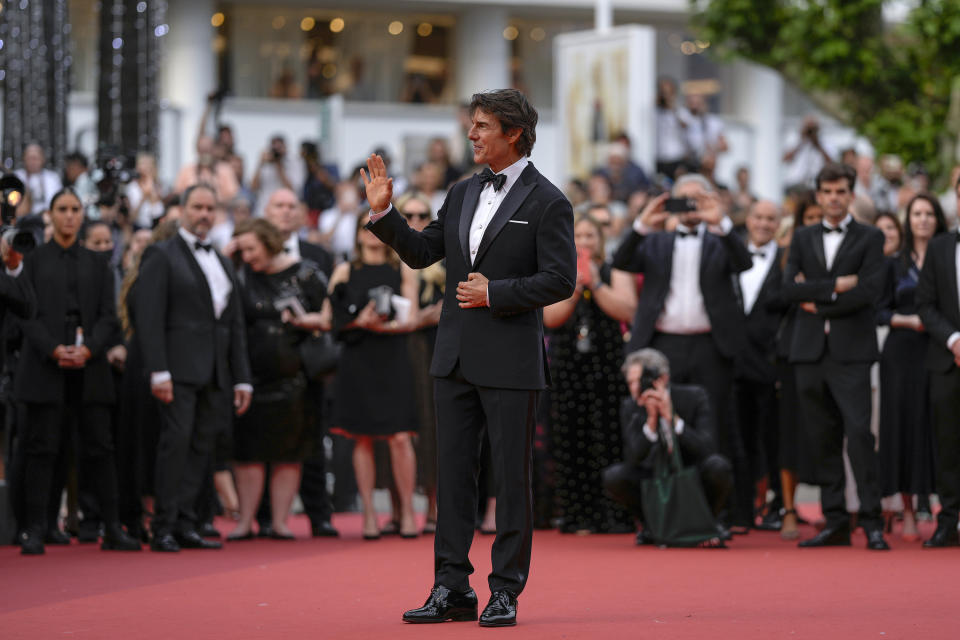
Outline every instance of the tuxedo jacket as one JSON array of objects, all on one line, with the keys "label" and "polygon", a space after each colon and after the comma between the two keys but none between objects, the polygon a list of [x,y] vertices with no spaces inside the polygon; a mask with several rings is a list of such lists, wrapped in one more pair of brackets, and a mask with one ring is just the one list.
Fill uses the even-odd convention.
[{"label": "tuxedo jacket", "polygon": [[[22,323],[24,341],[15,381],[15,395],[20,402],[48,404],[62,404],[64,396],[64,373],[51,354],[61,344],[73,344],[74,340],[65,334],[67,276],[60,254],[62,249],[56,242],[51,241],[38,247],[24,257],[24,270],[18,278],[28,285],[36,302],[35,313]],[[70,250],[76,252],[77,297],[85,345],[92,353],[83,370],[83,404],[109,404],[115,401],[114,386],[110,367],[105,356],[107,350],[117,343],[119,328],[116,312],[113,272],[105,258],[79,245]]]},{"label": "tuxedo jacket", "polygon": [[956,254],[958,239],[957,233],[942,233],[930,241],[921,272],[916,295],[919,314],[930,337],[926,360],[927,368],[937,373],[947,373],[954,365],[954,357],[946,345],[951,334],[960,330],[960,300],[958,300],[958,277],[956,265]]},{"label": "tuxedo jacket", "polygon": [[328,281],[331,277],[334,265],[333,257],[326,249],[319,245],[300,240],[299,245],[301,257],[314,262],[325,275]]},{"label": "tuxedo jacket", "polygon": [[183,237],[177,234],[166,241],[151,246],[144,252],[133,298],[135,333],[143,354],[144,368],[147,373],[169,371],[175,383],[202,385],[212,383],[222,389],[229,389],[235,384],[252,382],[246,344],[245,324],[235,271],[229,261],[217,252],[220,261],[233,286],[228,302],[219,319],[215,317],[209,286],[200,267]]},{"label": "tuxedo jacket", "polygon": [[[711,434],[714,433],[714,415],[710,405],[706,389],[697,385],[670,385],[670,394],[675,415],[684,420],[684,430],[678,437],[680,451],[684,466],[695,466],[717,451],[716,446]],[[649,440],[643,430],[647,420],[646,408],[638,405],[632,397],[628,397],[621,403],[621,421],[623,440],[624,462],[638,466],[650,466],[652,462],[649,458],[655,444]]]},{"label": "tuxedo jacket", "polygon": [[[563,194],[529,163],[510,190],[486,228],[472,266],[469,257],[469,230],[482,188],[477,174],[452,186],[435,220],[420,233],[411,229],[395,208],[367,228],[396,250],[403,261],[416,270],[446,258],[446,286],[430,373],[436,377],[447,377],[459,362],[461,373],[469,383],[480,386],[511,389],[542,389],[550,382],[543,336],[542,307],[570,297],[575,288],[576,270],[572,207]],[[456,286],[472,272],[479,272],[489,280],[489,307],[463,309],[458,306]]]},{"label": "tuxedo jacket", "polygon": [[[720,236],[706,231],[702,240],[700,262],[700,287],[711,326],[711,334],[720,353],[730,359],[742,349],[744,344],[743,317],[734,290],[733,275],[752,267],[752,259],[745,245],[732,233]],[[673,254],[676,232],[660,232],[644,235],[631,231],[614,254],[613,268],[644,274],[644,280],[627,349],[628,353],[648,346],[656,330],[656,323],[662,312],[670,287]]]},{"label": "tuxedo jacket", "polygon": [[[773,383],[776,377],[775,361],[777,353],[777,340],[779,331],[785,315],[789,307],[782,296],[783,271],[781,267],[784,249],[778,248],[773,262],[762,284],[757,297],[749,313],[744,313],[745,321],[744,325],[746,338],[745,348],[740,351],[735,358],[736,377],[757,382]],[[736,275],[734,283],[737,290],[739,306],[744,310],[744,301],[739,279]]]},{"label": "tuxedo jacket", "polygon": [[[876,307],[883,294],[886,271],[883,258],[883,234],[877,229],[854,221],[850,222],[831,267],[827,270],[823,244],[823,226],[819,224],[799,228],[795,231],[783,280],[783,297],[789,303],[815,302],[818,313],[810,313],[798,308],[796,312],[789,354],[790,362],[809,363],[818,361],[828,345],[831,356],[839,362],[866,363],[875,361],[878,356],[876,329]],[[837,276],[858,274],[858,284],[852,290],[838,294],[833,293]],[[805,282],[795,282],[798,273],[803,273]],[[829,319],[830,333],[825,333],[825,323]]]}]

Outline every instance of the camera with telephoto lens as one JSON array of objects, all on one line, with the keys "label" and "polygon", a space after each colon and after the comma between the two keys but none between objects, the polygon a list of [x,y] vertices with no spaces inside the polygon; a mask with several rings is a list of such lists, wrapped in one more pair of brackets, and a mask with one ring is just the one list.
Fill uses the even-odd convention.
[{"label": "camera with telephoto lens", "polygon": [[371,289],[368,292],[369,299],[373,300],[375,304],[375,312],[381,317],[386,318],[390,316],[392,312],[392,303],[391,299],[393,295],[393,289],[385,284]]},{"label": "camera with telephoto lens", "polygon": [[135,158],[131,155],[122,153],[118,148],[104,144],[100,149],[97,155],[96,169],[90,174],[98,189],[100,202],[117,202],[121,197],[124,186],[137,178],[138,174],[135,168]]},{"label": "camera with telephoto lens", "polygon": [[25,187],[22,181],[13,174],[6,174],[0,178],[0,195],[2,199],[0,203],[0,215],[2,215],[2,226],[0,226],[0,234],[10,247],[15,251],[22,254],[30,251],[36,247],[37,243],[35,236],[31,231],[18,229],[16,225],[16,210],[23,198],[25,191]]},{"label": "camera with telephoto lens", "polygon": [[654,388],[654,382],[661,376],[659,369],[655,367],[644,367],[641,373],[640,382],[640,392],[641,394],[646,391]]}]

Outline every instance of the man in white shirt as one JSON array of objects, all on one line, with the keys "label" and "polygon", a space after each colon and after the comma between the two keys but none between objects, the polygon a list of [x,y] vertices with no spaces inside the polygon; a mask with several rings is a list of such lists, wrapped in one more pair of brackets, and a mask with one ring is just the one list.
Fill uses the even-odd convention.
[{"label": "man in white shirt", "polygon": [[38,143],[28,143],[24,149],[23,160],[23,168],[14,172],[20,180],[24,182],[27,191],[30,195],[31,209],[30,213],[41,214],[48,209],[51,199],[62,187],[61,177],[54,171],[45,167],[46,160],[43,148]]}]

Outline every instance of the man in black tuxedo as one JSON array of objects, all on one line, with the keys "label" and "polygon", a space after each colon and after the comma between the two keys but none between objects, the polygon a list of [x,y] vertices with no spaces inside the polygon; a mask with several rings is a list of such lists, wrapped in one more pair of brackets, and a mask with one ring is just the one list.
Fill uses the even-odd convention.
[{"label": "man in black tuxedo", "polygon": [[[960,545],[957,528],[960,509],[960,429],[957,424],[960,413],[960,294],[958,288],[960,265],[960,236],[955,232],[941,234],[930,241],[924,262],[917,290],[917,302],[922,321],[931,338],[926,356],[927,367],[930,371],[930,401],[935,433],[937,463],[936,489],[941,505],[936,532],[924,543],[925,549]],[[960,179],[954,186],[958,202],[960,202]]]},{"label": "man in black tuxedo", "polygon": [[245,335],[245,326],[233,266],[206,241],[217,200],[212,188],[201,183],[184,191],[181,227],[173,238],[152,246],[144,252],[137,285],[140,294],[135,297],[136,334],[142,348],[145,370],[150,373],[152,394],[161,402],[162,425],[157,454],[155,488],[156,497],[151,548],[156,551],[178,551],[182,548],[220,548],[220,543],[202,539],[197,531],[198,519],[194,505],[208,475],[212,473],[212,453],[216,436],[231,427],[231,401],[238,415],[248,409],[252,390]]},{"label": "man in black tuxedo", "polygon": [[795,367],[802,426],[807,432],[821,490],[821,503],[827,527],[816,536],[799,544],[803,547],[850,544],[850,524],[844,497],[845,475],[842,455],[844,436],[861,504],[859,521],[868,537],[867,548],[874,550],[890,549],[883,537],[875,439],[870,430],[871,405],[870,366],[879,357],[876,336],[876,304],[883,292],[883,234],[877,229],[857,223],[849,212],[856,175],[851,167],[830,163],[819,172],[816,181],[816,198],[825,215],[822,224],[803,227],[795,231],[783,282],[783,296],[787,302],[799,304],[789,356]]},{"label": "man in black tuxedo", "polygon": [[[730,462],[716,451],[714,417],[705,388],[695,385],[671,385],[670,362],[663,353],[647,347],[628,355],[622,367],[630,392],[630,397],[624,399],[621,406],[624,461],[605,468],[603,476],[604,488],[611,497],[622,504],[639,520],[643,520],[641,487],[643,480],[653,476],[653,463],[649,458],[662,433],[676,438],[684,465],[698,468],[705,495],[715,515],[719,515],[733,487],[733,471]],[[637,544],[652,543],[641,529],[637,534]],[[656,372],[652,387],[644,389],[642,382]]]},{"label": "man in black tuxedo", "polygon": [[[308,385],[308,396],[311,400],[314,448],[310,456],[303,460],[300,489],[300,495],[306,513],[310,519],[312,535],[316,537],[335,537],[339,535],[331,523],[333,508],[326,486],[326,474],[325,453],[323,447],[323,431],[322,414],[325,396],[323,385],[309,380]],[[264,212],[264,217],[281,231],[284,237],[284,251],[293,257],[314,262],[329,280],[334,264],[331,254],[321,246],[301,240],[298,235],[304,219],[303,207],[292,190],[282,188],[271,193]],[[267,538],[272,527],[271,522],[269,491],[265,490],[257,516],[260,525],[258,534]]]},{"label": "man in black tuxedo", "polygon": [[[734,282],[745,319],[746,344],[735,358],[735,392],[740,440],[743,456],[737,465],[739,475],[737,483],[738,494],[735,499],[740,511],[751,515],[756,496],[765,501],[767,483],[762,480],[767,477],[775,491],[779,488],[778,447],[778,420],[775,359],[777,335],[786,307],[781,295],[783,249],[777,246],[775,236],[781,217],[779,209],[773,202],[762,200],[752,204],[745,219],[747,248],[753,260],[753,267],[739,273]],[[779,518],[778,505],[773,516]]]},{"label": "man in black tuxedo", "polygon": [[[693,208],[678,212],[675,231],[654,231],[663,227],[670,215],[665,208],[667,194],[654,198],[645,208],[613,257],[613,268],[644,274],[644,283],[627,347],[627,353],[649,346],[663,352],[671,364],[672,380],[676,383],[697,384],[706,388],[715,413],[714,436],[721,453],[733,461],[738,450],[732,403],[733,359],[744,347],[743,317],[733,287],[733,275],[752,267],[752,259],[742,241],[732,233],[733,223],[722,213],[719,198],[708,181],[700,175],[690,174],[678,178],[670,195],[678,199],[688,199]],[[751,514],[734,514],[732,524],[748,527]]]},{"label": "man in black tuxedo", "polygon": [[532,441],[538,394],[549,383],[542,324],[542,307],[570,297],[575,287],[576,267],[571,204],[527,159],[536,138],[537,113],[520,92],[510,89],[474,94],[470,107],[474,162],[490,168],[452,187],[435,221],[418,233],[390,206],[392,183],[379,156],[368,158],[369,177],[364,174],[367,197],[372,211],[369,229],[397,251],[406,264],[418,270],[446,258],[447,285],[430,373],[436,378],[438,473],[438,521],[435,539],[435,585],[424,606],[404,613],[406,622],[438,622],[477,619],[477,599],[467,580],[473,569],[468,557],[475,525],[480,444],[486,432],[495,463],[497,532],[492,551],[491,598],[479,619],[482,626],[515,625],[517,600],[529,573],[533,521],[531,486]]}]

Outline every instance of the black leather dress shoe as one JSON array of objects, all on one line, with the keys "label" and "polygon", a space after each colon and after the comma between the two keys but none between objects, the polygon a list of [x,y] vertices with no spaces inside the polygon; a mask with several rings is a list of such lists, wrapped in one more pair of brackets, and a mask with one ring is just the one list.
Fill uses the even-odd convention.
[{"label": "black leather dress shoe", "polygon": [[27,531],[21,534],[20,538],[21,554],[24,555],[41,555],[45,553],[45,549],[43,537],[31,531]]},{"label": "black leather dress shoe", "polygon": [[47,531],[44,537],[43,541],[45,544],[56,545],[70,545],[71,537],[66,533],[55,527]]},{"label": "black leather dress shoe", "polygon": [[114,524],[106,528],[101,546],[101,550],[110,551],[141,551],[142,547],[140,541],[127,534],[119,524]]},{"label": "black leather dress shoe", "polygon": [[866,531],[867,539],[867,549],[870,550],[884,551],[891,550],[884,538],[882,529],[871,529]]},{"label": "black leather dress shoe", "polygon": [[492,627],[512,626],[516,625],[517,605],[517,597],[511,592],[507,590],[498,590],[493,592],[487,605],[481,614],[479,620],[479,626]]},{"label": "black leather dress shoe", "polygon": [[473,621],[477,620],[478,603],[476,593],[471,589],[466,592],[455,592],[439,584],[433,588],[425,603],[422,607],[406,611],[403,615],[403,621],[410,623],[439,623],[446,622]]},{"label": "black leather dress shoe", "polygon": [[948,527],[939,525],[932,537],[923,543],[923,548],[939,548],[960,546],[960,537],[955,525]]},{"label": "black leather dress shoe", "polygon": [[211,523],[207,523],[202,525],[198,528],[197,532],[201,537],[206,538],[220,539],[222,535]]},{"label": "black leather dress shoe", "polygon": [[177,541],[181,548],[190,549],[199,549],[216,550],[222,548],[222,543],[201,537],[199,533],[192,530],[179,532],[176,536]]},{"label": "black leather dress shoe", "polygon": [[98,522],[83,520],[79,524],[76,536],[79,543],[95,543],[100,540],[101,532],[101,528]]},{"label": "black leather dress shoe", "polygon": [[798,547],[805,548],[831,546],[850,546],[850,530],[848,526],[840,526],[831,528],[829,527],[824,529],[812,538],[799,542]]},{"label": "black leather dress shoe", "polygon": [[329,520],[324,520],[312,525],[311,532],[313,537],[338,537],[339,533],[337,529],[333,527]]},{"label": "black leather dress shoe", "polygon": [[181,548],[176,539],[171,533],[165,532],[155,532],[150,543],[150,550],[158,552],[179,552]]},{"label": "black leather dress shoe", "polygon": [[652,545],[656,544],[652,537],[644,530],[640,529],[636,534],[635,543],[637,546]]}]

